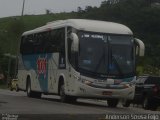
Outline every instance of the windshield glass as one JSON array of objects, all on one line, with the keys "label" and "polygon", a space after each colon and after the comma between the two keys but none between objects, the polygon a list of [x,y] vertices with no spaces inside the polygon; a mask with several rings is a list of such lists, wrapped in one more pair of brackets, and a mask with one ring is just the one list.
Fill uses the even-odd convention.
[{"label": "windshield glass", "polygon": [[80,39],[80,46],[79,63],[79,68],[92,72],[103,74],[106,74],[107,72],[107,64],[108,60],[107,58],[108,54],[107,47],[107,37],[106,35],[91,33],[85,33],[81,32],[79,35]]},{"label": "windshield glass", "polygon": [[134,42],[131,36],[117,36],[111,35],[113,36],[108,36],[108,40],[110,44],[110,49],[111,53],[110,51],[111,56],[109,61],[110,61],[109,68],[109,73],[115,75],[119,74],[124,75],[131,73],[135,72],[134,71],[134,65],[135,67],[134,58],[134,49],[133,42]]},{"label": "windshield glass", "polygon": [[80,48],[78,62],[78,66],[80,70],[90,72],[97,74],[104,75],[116,75],[114,76],[120,75],[129,74],[134,72],[134,68],[133,41],[131,36],[122,36],[102,34],[98,33],[86,32],[79,32],[78,34],[80,42]]}]

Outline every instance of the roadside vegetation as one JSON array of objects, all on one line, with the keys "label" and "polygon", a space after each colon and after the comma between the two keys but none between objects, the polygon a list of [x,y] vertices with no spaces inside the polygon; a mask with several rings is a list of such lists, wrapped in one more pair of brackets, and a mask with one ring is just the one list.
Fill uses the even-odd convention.
[{"label": "roadside vegetation", "polygon": [[[8,74],[8,69],[9,57],[5,54],[9,53],[9,55],[17,55],[20,38],[22,33],[25,31],[44,25],[48,22],[58,20],[78,18],[83,19],[91,19],[107,21],[117,22],[128,26],[134,32],[134,36],[142,40],[145,44],[146,48],[145,53],[145,57],[138,59],[137,66],[138,66],[137,71],[138,75],[145,74],[160,75],[160,33],[160,0],[106,0],[101,3],[100,7],[96,7],[88,6],[84,9],[80,7],[77,8],[77,11],[73,11],[69,13],[64,12],[62,13],[53,13],[46,9],[46,14],[42,15],[24,15],[23,17],[19,16],[9,17],[0,19],[0,73],[3,73],[6,77]],[[10,76],[15,72],[9,72]],[[14,65],[14,59],[12,58],[13,63],[12,68]]]}]

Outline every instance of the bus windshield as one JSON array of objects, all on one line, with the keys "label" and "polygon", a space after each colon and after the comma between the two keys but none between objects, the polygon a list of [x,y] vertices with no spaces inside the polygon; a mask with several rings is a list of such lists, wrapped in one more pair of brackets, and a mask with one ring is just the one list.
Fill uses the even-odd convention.
[{"label": "bus windshield", "polygon": [[85,72],[89,72],[93,73],[97,75],[98,74],[102,76],[116,76],[133,75],[133,74],[135,70],[135,64],[134,53],[133,40],[132,36],[118,35],[112,35],[104,34],[89,32],[80,32],[78,33],[80,41],[80,46],[78,62],[78,66],[81,71]]},{"label": "bus windshield", "polygon": [[133,38],[130,36],[115,36],[113,35],[111,36],[112,35],[108,36],[108,40],[111,47],[110,47],[109,68],[109,74],[114,75],[120,74],[121,75],[133,74],[135,70],[135,66],[134,51]]}]

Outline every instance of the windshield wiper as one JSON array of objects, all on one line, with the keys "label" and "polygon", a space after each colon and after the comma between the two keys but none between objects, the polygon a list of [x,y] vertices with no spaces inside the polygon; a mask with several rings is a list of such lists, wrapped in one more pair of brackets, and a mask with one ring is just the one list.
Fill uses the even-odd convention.
[{"label": "windshield wiper", "polygon": [[120,66],[118,63],[116,58],[114,57],[116,56],[111,55],[114,61],[115,65],[116,65],[120,75],[124,75]]},{"label": "windshield wiper", "polygon": [[103,53],[99,60],[98,64],[96,66],[94,71],[96,71],[97,72],[102,63],[103,59],[105,62],[105,49],[104,47]]}]

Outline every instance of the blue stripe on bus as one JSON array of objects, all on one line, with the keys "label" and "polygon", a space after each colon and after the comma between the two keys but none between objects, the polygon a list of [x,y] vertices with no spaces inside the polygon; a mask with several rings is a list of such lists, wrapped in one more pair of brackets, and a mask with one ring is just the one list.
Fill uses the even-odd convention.
[{"label": "blue stripe on bus", "polygon": [[25,69],[29,71],[30,70],[34,70],[36,74],[35,77],[36,75],[39,82],[40,86],[42,92],[48,92],[48,61],[51,57],[52,54],[35,54],[31,55],[23,55],[22,58]]}]

